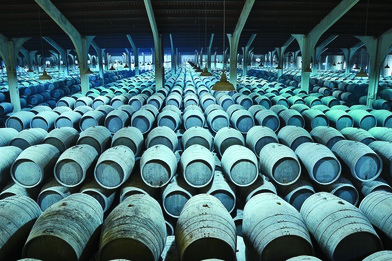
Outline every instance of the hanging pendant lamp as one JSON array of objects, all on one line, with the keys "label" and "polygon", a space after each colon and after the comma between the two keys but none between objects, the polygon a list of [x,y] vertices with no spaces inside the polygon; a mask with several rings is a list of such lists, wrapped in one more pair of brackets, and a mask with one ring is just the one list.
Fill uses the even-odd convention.
[{"label": "hanging pendant lamp", "polygon": [[125,68],[129,68],[128,64],[126,63],[124,67]]},{"label": "hanging pendant lamp", "polygon": [[86,70],[85,74],[94,74],[93,70],[92,72],[91,70],[88,66],[87,72]]},{"label": "hanging pendant lamp", "polygon": [[383,68],[387,69],[391,68],[390,67],[388,64]]},{"label": "hanging pendant lamp", "polygon": [[197,73],[203,72],[203,71],[200,67],[196,67],[195,72],[199,72]]},{"label": "hanging pendant lamp", "polygon": [[362,67],[358,73],[357,73],[355,77],[368,77],[367,73],[364,71],[363,71]]},{"label": "hanging pendant lamp", "polygon": [[234,85],[229,82],[228,83],[227,77],[225,71],[222,71],[221,77],[219,81],[214,84],[212,88],[213,91],[235,91]]},{"label": "hanging pendant lamp", "polygon": [[212,74],[208,71],[207,67],[204,67],[204,71],[199,75],[202,76],[212,76]]},{"label": "hanging pendant lamp", "polygon": [[113,66],[113,64],[110,65],[112,66],[108,69],[111,71],[116,70]]},{"label": "hanging pendant lamp", "polygon": [[41,76],[39,76],[39,80],[50,80],[53,78],[51,76],[47,74],[46,70],[44,68],[44,70]]},{"label": "hanging pendant lamp", "polygon": [[355,62],[353,69],[357,70],[360,69],[356,63]]}]

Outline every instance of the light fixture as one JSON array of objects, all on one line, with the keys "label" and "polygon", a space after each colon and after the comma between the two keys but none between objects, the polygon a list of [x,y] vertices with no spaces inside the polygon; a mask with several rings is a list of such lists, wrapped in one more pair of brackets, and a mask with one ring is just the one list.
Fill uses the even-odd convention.
[{"label": "light fixture", "polygon": [[94,74],[93,70],[92,72],[91,70],[88,66],[87,72],[86,70],[85,74]]},{"label": "light fixture", "polygon": [[112,63],[111,66],[109,69],[111,71],[116,70],[113,65]]},{"label": "light fixture", "polygon": [[358,63],[355,63],[353,69],[357,70],[360,69],[357,64]]},{"label": "light fixture", "polygon": [[202,76],[212,76],[212,74],[208,71],[207,67],[204,67],[204,71],[199,75]]},{"label": "light fixture", "polygon": [[128,64],[126,63],[124,67],[125,68],[129,68]]},{"label": "light fixture", "polygon": [[279,70],[280,69],[284,69],[279,65],[275,68]]},{"label": "light fixture", "polygon": [[[227,79],[226,73],[223,66],[221,77],[220,80],[213,85],[212,90],[215,91],[235,91],[234,85],[230,83]],[[225,50],[225,0],[224,0],[223,5],[223,47],[222,52],[226,51]]]},{"label": "light fixture", "polygon": [[365,78],[363,77],[368,77],[367,73],[364,71],[363,71],[362,67],[358,73],[357,73],[355,77],[360,77]]},{"label": "light fixture", "polygon": [[198,72],[199,73],[204,71],[199,67],[197,67],[199,66],[195,67],[195,72]]},{"label": "light fixture", "polygon": [[390,68],[390,67],[387,63],[385,67],[383,68],[388,69]]},{"label": "light fixture", "polygon": [[27,72],[29,73],[33,73],[34,71],[30,68],[28,68]]},{"label": "light fixture", "polygon": [[312,71],[312,69],[308,67],[309,68],[305,68],[304,71],[304,72],[311,73]]},{"label": "light fixture", "polygon": [[39,80],[50,80],[53,78],[51,76],[47,74],[46,70],[44,68],[44,70],[41,76],[39,76]]},{"label": "light fixture", "polygon": [[223,69],[220,80],[213,85],[212,90],[215,91],[235,91],[234,85],[229,82],[228,82],[226,74],[224,70]]},{"label": "light fixture", "polygon": [[[357,77],[368,77],[367,73],[363,70],[364,65],[363,64],[363,60],[364,50],[362,47],[361,54],[361,68],[359,72],[354,76]],[[368,0],[367,5],[366,15],[365,24],[365,37],[367,33],[368,14],[369,4],[369,0]]]},{"label": "light fixture", "polygon": [[331,65],[336,66],[336,63],[335,62]]},{"label": "light fixture", "polygon": [[[40,9],[39,5],[37,5],[38,7],[39,24],[40,28],[40,34],[41,48],[42,56],[44,55],[43,48],[42,31],[41,22],[40,13]],[[39,76],[39,80],[50,80],[53,78],[49,75],[48,75],[44,67],[44,70],[41,76]]]}]

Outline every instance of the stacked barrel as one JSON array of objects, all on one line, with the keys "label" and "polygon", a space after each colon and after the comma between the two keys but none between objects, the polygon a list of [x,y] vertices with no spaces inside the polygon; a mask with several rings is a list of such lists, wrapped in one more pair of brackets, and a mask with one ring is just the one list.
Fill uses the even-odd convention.
[{"label": "stacked barrel", "polygon": [[[130,78],[118,77],[104,87],[96,86],[83,96],[77,94],[61,97],[54,108],[42,105],[8,116],[5,128],[0,128],[0,151],[3,161],[0,167],[0,210],[0,231],[6,231],[14,240],[5,239],[0,246],[0,259],[34,258],[40,260],[119,260],[207,260],[288,260],[305,256],[323,260],[359,260],[383,250],[382,241],[391,236],[381,220],[392,215],[391,209],[384,206],[392,198],[390,160],[392,149],[391,112],[354,105],[342,105],[339,100],[303,93],[296,86],[297,76],[288,76],[282,81],[272,75],[266,78],[246,77],[239,80],[237,93],[213,92],[211,88],[219,76],[204,79],[188,68],[181,68],[177,74],[165,73],[165,87],[155,91],[154,74],[150,72]],[[16,215],[21,208],[28,213],[23,219]],[[19,220],[17,226],[11,226],[9,220]],[[381,210],[372,212],[373,205]]]}]

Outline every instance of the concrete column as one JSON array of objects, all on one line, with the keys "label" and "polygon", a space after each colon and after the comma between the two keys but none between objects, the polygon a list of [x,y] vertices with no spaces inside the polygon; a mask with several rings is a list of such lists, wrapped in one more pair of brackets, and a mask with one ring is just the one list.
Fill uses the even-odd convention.
[{"label": "concrete column", "polygon": [[21,110],[21,105],[20,103],[19,92],[16,69],[17,65],[17,58],[19,51],[24,43],[31,38],[14,38],[9,40],[4,36],[0,34],[0,55],[3,59],[6,68],[9,88],[10,100],[14,108],[13,112],[17,112]]}]

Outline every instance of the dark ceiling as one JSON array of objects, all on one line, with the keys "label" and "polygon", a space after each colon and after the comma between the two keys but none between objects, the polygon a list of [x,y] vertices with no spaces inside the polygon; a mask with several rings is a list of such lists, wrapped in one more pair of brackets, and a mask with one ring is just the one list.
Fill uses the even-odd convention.
[{"label": "dark ceiling", "polygon": [[[170,52],[170,41],[169,34],[172,34],[174,46],[182,53],[193,53],[209,44],[211,34],[214,34],[213,52],[221,53],[223,45],[222,37],[224,23],[226,33],[233,33],[245,2],[232,0],[206,1],[184,0],[180,1],[158,0],[151,0],[154,13],[159,32],[163,36],[165,52]],[[101,47],[113,53],[122,52],[123,48],[131,48],[126,35],[131,35],[137,47],[147,52],[153,47],[153,37],[146,10],[143,0],[131,1],[103,0],[52,0],[53,3],[82,35],[96,35],[94,41]],[[253,33],[257,35],[252,45],[254,54],[264,54],[282,45],[293,34],[306,34],[337,6],[340,0],[315,0],[311,1],[301,0],[256,0],[242,32],[239,47],[244,47]],[[44,40],[42,44],[40,36],[49,36],[65,49],[74,49],[72,43],[68,37],[62,30],[38,5],[34,0],[0,0],[0,33],[9,38],[20,37],[33,37],[22,46],[29,50],[40,50],[50,48]],[[371,35],[377,37],[392,27],[392,0],[361,0],[350,10],[323,35],[319,42],[323,41],[331,35],[340,35],[328,47],[328,52],[337,53],[341,47],[351,47],[360,41],[353,35]],[[286,51],[295,51],[300,48],[295,40]],[[225,47],[229,46],[226,37]],[[225,7],[225,23],[223,21]]]}]

